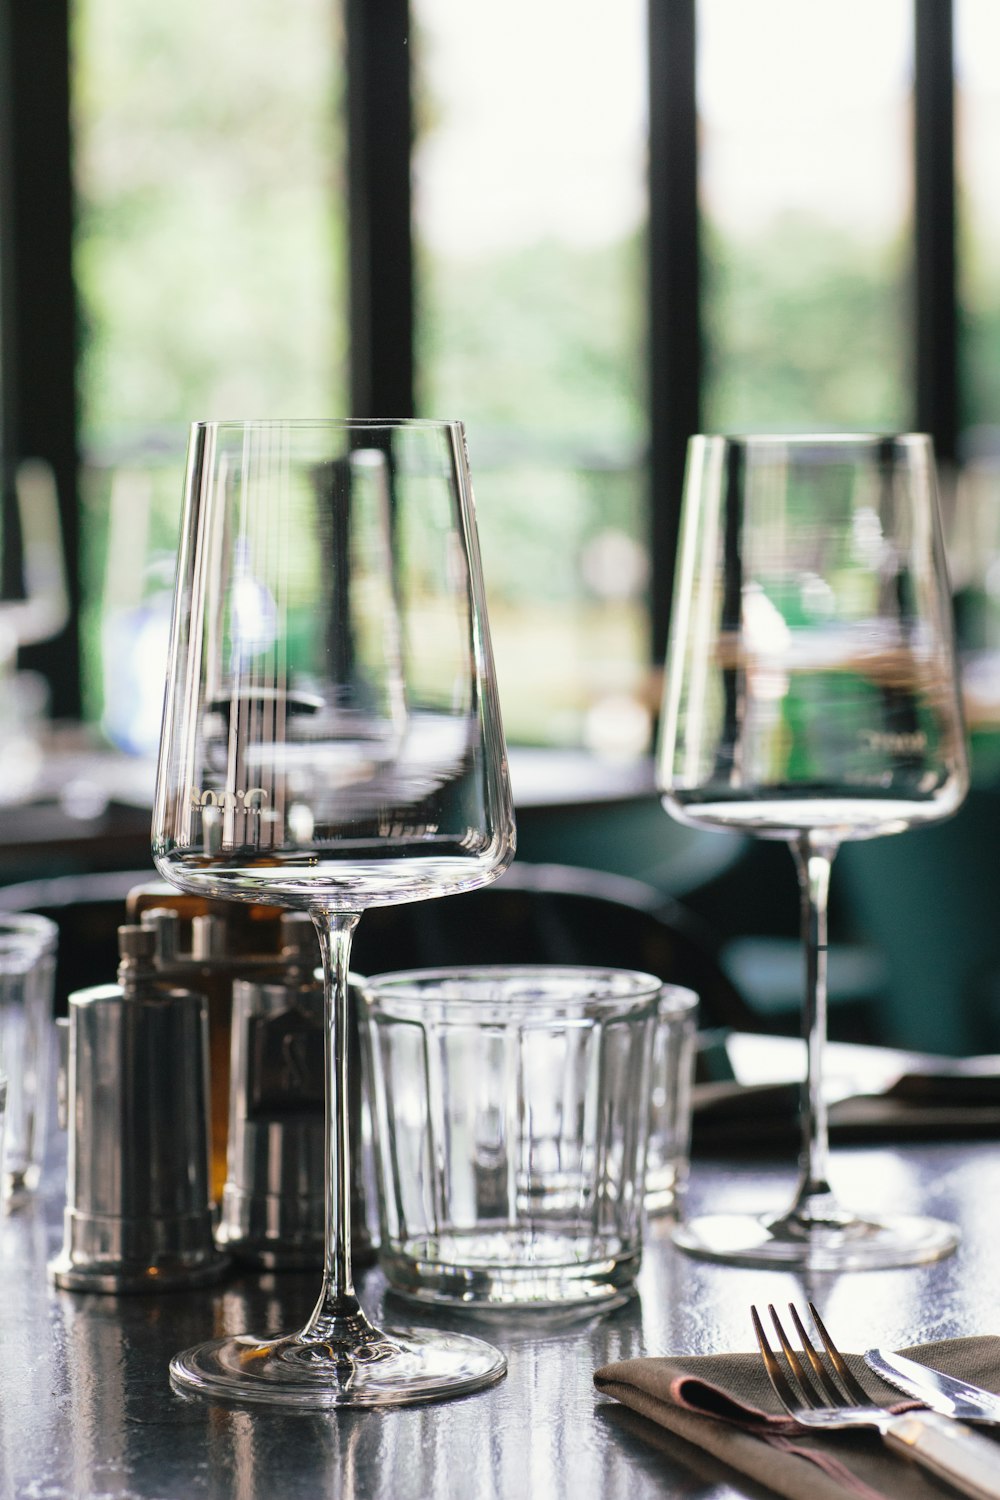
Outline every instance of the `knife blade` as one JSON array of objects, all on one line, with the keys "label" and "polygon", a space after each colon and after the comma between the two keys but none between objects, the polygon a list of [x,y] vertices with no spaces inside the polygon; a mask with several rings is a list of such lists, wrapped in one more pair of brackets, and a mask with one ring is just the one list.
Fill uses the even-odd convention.
[{"label": "knife blade", "polygon": [[874,1348],[865,1352],[864,1357],[868,1367],[893,1386],[937,1412],[965,1420],[1000,1424],[1000,1396],[973,1384],[949,1375],[890,1351]]}]

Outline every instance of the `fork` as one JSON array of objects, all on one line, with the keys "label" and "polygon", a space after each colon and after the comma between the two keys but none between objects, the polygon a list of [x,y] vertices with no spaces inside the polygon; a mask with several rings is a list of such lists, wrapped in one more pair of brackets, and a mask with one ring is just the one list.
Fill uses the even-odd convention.
[{"label": "fork", "polygon": [[769,1380],[781,1405],[800,1426],[807,1429],[834,1430],[870,1427],[877,1430],[889,1448],[906,1455],[975,1500],[1000,1500],[1000,1447],[957,1421],[926,1410],[894,1413],[875,1403],[856,1379],[832,1341],[813,1303],[807,1305],[830,1365],[817,1352],[794,1305],[788,1306],[806,1364],[791,1345],[773,1305],[767,1306],[788,1370],[787,1376],[777,1353],[771,1348],[756,1307],[750,1307],[753,1326]]}]

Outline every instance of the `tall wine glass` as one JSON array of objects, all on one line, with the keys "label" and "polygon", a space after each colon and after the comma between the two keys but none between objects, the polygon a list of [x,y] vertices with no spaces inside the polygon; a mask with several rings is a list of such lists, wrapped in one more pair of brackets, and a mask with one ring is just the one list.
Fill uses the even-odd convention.
[{"label": "tall wine glass", "polygon": [[664,806],[679,820],[699,827],[737,829],[790,843],[800,880],[805,967],[804,1032],[808,1060],[801,1105],[801,1176],[791,1208],[774,1216],[706,1215],[678,1228],[676,1241],[693,1253],[731,1262],[837,1270],[921,1263],[950,1252],[958,1238],[953,1227],[925,1217],[861,1218],[841,1207],[829,1186],[827,1123],[822,1071],[826,1024],[827,902],[831,863],[841,841],[893,834],[953,814],[967,792],[968,774],[932,448],[926,435],[821,437],[694,437],[689,445],[658,768]]},{"label": "tall wine glass", "polygon": [[495,879],[514,856],[514,820],[488,633],[464,434],[459,422],[412,421],[202,422],[192,428],[153,828],[153,857],[162,876],[189,893],[307,910],[320,937],[326,996],[327,1169],[325,1266],[319,1301],[304,1328],[284,1336],[219,1338],[177,1356],[170,1367],[174,1382],[187,1390],[285,1406],[332,1407],[416,1401],[476,1389],[504,1373],[504,1357],[482,1340],[438,1331],[382,1332],[362,1312],[351,1276],[348,1104],[347,981],[351,937],[363,909],[471,889]]}]

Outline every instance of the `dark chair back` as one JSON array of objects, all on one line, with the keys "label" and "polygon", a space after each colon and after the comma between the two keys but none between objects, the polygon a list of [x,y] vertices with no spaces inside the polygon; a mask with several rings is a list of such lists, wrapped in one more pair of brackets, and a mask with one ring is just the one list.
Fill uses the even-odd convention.
[{"label": "dark chair back", "polygon": [[[718,964],[713,936],[700,919],[655,888],[631,878],[562,865],[517,863],[491,886],[441,899],[373,909],[365,913],[356,932],[351,967],[364,974],[402,969],[475,964],[589,964],[637,969],[694,989],[700,997],[700,1025],[759,1030],[762,1023]],[[0,911],[36,911],[55,920],[60,930],[56,993],[57,1010],[63,1011],[69,992],[114,979],[118,961],[117,928],[125,919],[125,898],[134,887],[155,880],[155,872],[142,870],[30,881],[0,889]]]},{"label": "dark chair back", "polygon": [[588,964],[638,969],[695,990],[700,996],[700,1025],[759,1030],[762,1023],[718,964],[713,936],[697,917],[655,888],[627,877],[555,864],[535,865],[517,862],[494,884],[439,900],[374,909],[364,915],[356,931],[351,966],[363,975],[398,969],[477,964]]}]

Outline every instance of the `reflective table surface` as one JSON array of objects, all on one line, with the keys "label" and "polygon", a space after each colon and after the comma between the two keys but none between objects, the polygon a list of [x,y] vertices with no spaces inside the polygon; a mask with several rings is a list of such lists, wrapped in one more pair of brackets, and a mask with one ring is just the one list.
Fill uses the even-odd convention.
[{"label": "reflective table surface", "polygon": [[[133,1500],[184,1500],[231,1496],[243,1500],[432,1500],[501,1497],[513,1500],[645,1500],[645,1496],[713,1500],[766,1495],[697,1450],[595,1393],[591,1374],[603,1362],[644,1353],[711,1352],[752,1348],[749,1302],[814,1299],[843,1348],[1000,1331],[1000,1145],[979,1141],[837,1149],[834,1182],[851,1207],[934,1212],[959,1222],[964,1240],[953,1258],[923,1268],[807,1278],[784,1272],[734,1269],[690,1260],[671,1245],[669,1221],[650,1222],[637,1296],[615,1312],[590,1322],[548,1321],[541,1315],[484,1319],[436,1314],[437,1320],[483,1334],[509,1353],[509,1374],[484,1393],[437,1405],[317,1415],[227,1408],[172,1393],[166,1374],[171,1354],[214,1333],[297,1327],[316,1299],[317,1274],[241,1274],[214,1288],[126,1298],[56,1291],[47,1280],[46,1263],[61,1245],[62,1183],[57,1163],[31,1206],[0,1220],[0,1495],[5,1500]],[[746,1157],[738,1161],[695,1160],[689,1199],[692,1209],[783,1207],[794,1176],[789,1163]],[[363,1301],[388,1321],[431,1322],[393,1297],[376,1267],[358,1275]]]}]

